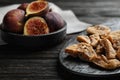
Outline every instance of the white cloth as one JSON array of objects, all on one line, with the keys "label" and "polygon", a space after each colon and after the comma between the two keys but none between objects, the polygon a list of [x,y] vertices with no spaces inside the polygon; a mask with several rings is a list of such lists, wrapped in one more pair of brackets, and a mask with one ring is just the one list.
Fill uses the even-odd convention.
[{"label": "white cloth", "polygon": [[[67,24],[67,34],[69,34],[79,32],[85,30],[88,26],[92,25],[78,20],[74,13],[70,10],[63,10],[61,9],[56,5],[50,2],[49,4],[51,9],[55,12],[58,12],[63,18],[66,22]],[[21,4],[13,4],[15,5],[3,6],[5,7],[0,7],[0,23],[2,23],[3,18],[5,14],[9,11],[13,9],[15,9]]]}]

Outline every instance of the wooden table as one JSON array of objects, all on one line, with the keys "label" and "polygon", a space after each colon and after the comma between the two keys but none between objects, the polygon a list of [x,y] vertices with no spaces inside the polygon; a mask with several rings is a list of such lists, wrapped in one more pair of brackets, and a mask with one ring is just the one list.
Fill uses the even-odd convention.
[{"label": "wooden table", "polygon": [[[77,35],[78,34],[74,34],[70,35],[67,35],[66,40],[64,41],[60,44],[51,48],[43,50],[32,51],[30,50],[21,50],[20,48],[12,47],[9,44],[0,46],[0,80],[75,80],[79,79],[84,80],[88,80],[91,78],[87,78],[80,76],[79,77],[68,72],[61,68],[58,61],[58,56],[62,47],[63,47],[66,42],[67,41],[73,36]],[[94,24],[97,24],[102,23],[109,19],[114,18],[119,18],[120,16],[120,1],[118,0],[48,0],[53,2],[59,6],[63,9],[71,9],[75,13],[79,20]],[[28,2],[33,1],[31,0],[0,0],[0,6],[17,3]],[[94,79],[96,80],[96,78]]]}]

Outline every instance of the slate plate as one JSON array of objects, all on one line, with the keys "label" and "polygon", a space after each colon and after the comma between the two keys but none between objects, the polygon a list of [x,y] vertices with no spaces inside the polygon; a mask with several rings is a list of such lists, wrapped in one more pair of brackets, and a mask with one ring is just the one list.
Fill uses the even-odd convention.
[{"label": "slate plate", "polygon": [[[94,77],[101,77],[105,76],[103,77],[107,76],[105,77],[112,76],[116,76],[120,75],[120,68],[113,70],[107,70],[100,68],[99,67],[94,65],[95,64],[85,62],[80,60],[80,59],[73,58],[69,56],[69,55],[64,52],[64,49],[68,46],[75,43],[79,43],[76,41],[76,36],[74,37],[67,42],[61,51],[59,55],[59,60],[62,66],[70,72],[75,73],[73,74],[80,75]],[[114,20],[110,20],[102,24],[109,26],[111,26],[109,27],[113,30],[120,30],[120,19],[116,19]],[[86,35],[86,32],[84,31],[85,32],[81,32],[80,35],[83,34],[81,35]]]}]

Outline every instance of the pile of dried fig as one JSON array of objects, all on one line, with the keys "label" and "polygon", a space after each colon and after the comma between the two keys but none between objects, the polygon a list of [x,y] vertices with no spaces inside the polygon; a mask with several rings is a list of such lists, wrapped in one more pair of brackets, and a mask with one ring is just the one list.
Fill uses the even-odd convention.
[{"label": "pile of dried fig", "polygon": [[62,28],[63,26],[64,28],[64,21],[61,16],[57,13],[52,11],[51,10],[49,7],[49,2],[48,2],[44,0],[36,0],[38,1],[33,1],[29,3],[24,3],[20,5],[17,9],[15,9],[8,11],[4,17],[3,22],[3,30],[15,33],[31,36],[35,35],[46,34],[56,31]]},{"label": "pile of dried fig", "polygon": [[76,39],[78,42],[74,44],[68,45],[65,49],[65,53],[70,55],[70,56],[75,58],[77,57],[94,65],[95,65],[104,69],[111,70],[115,69],[120,68],[120,30],[112,31],[111,31],[110,27],[103,25],[93,25],[95,26],[91,26],[86,29],[87,35],[78,35]]}]

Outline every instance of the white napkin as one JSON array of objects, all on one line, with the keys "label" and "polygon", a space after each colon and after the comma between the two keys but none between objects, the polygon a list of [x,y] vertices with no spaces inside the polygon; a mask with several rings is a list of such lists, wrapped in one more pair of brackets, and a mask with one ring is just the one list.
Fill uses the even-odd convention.
[{"label": "white napkin", "polygon": [[[88,26],[92,25],[78,20],[74,13],[70,10],[63,10],[61,9],[56,5],[50,2],[49,4],[51,9],[55,12],[59,13],[63,18],[66,22],[67,24],[67,34],[75,33],[85,30]],[[13,4],[15,5],[3,6],[5,7],[0,7],[0,23],[2,23],[3,18],[5,14],[9,11],[13,9],[15,9],[21,4]]]}]

